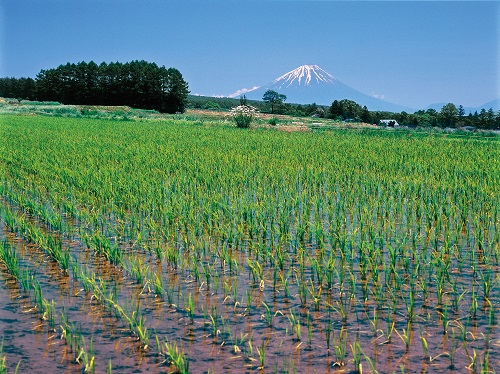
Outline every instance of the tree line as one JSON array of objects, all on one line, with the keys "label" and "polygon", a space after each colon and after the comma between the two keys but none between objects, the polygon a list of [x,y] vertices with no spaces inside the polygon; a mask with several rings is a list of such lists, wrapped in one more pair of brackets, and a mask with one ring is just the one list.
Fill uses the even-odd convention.
[{"label": "tree line", "polygon": [[343,121],[351,119],[362,122],[379,124],[381,119],[391,119],[397,121],[400,125],[412,127],[425,127],[458,128],[467,126],[491,130],[496,129],[500,129],[500,111],[495,113],[491,107],[489,110],[482,109],[478,112],[466,114],[463,106],[456,107],[453,103],[449,103],[443,106],[440,112],[434,109],[420,110],[412,114],[404,112],[398,113],[379,111],[369,111],[365,105],[364,107],[351,100],[344,99],[339,101],[335,100],[328,110],[327,117],[334,119]]},{"label": "tree line", "polygon": [[[440,112],[434,109],[420,110],[412,114],[404,112],[398,113],[383,111],[370,111],[366,106],[362,106],[350,99],[334,100],[330,106],[318,105],[314,103],[305,105],[285,103],[286,96],[272,91],[265,93],[261,101],[248,100],[248,104],[254,106],[262,113],[282,114],[305,117],[312,116],[323,118],[328,118],[338,121],[362,122],[379,125],[381,120],[387,119],[396,120],[401,126],[416,127],[445,127],[457,128],[469,126],[482,129],[500,129],[500,112],[495,113],[492,108],[488,110],[482,109],[478,112],[466,114],[464,109],[461,105],[457,107],[451,103],[444,105]],[[228,110],[240,103],[241,99],[219,98],[196,96],[189,96],[189,108],[215,110]]]},{"label": "tree line", "polygon": [[279,102],[273,99],[268,102],[248,99],[244,96],[237,98],[219,97],[197,96],[190,95],[188,98],[188,107],[192,109],[213,110],[215,111],[220,110],[224,111],[229,110],[234,107],[240,105],[243,99],[247,104],[257,108],[261,113],[282,114],[303,117],[315,115],[324,117],[328,108],[314,103],[303,105],[301,104],[285,103],[282,97]]},{"label": "tree line", "polygon": [[184,112],[189,92],[187,83],[177,69],[160,67],[155,63],[143,61],[135,61],[124,63],[117,62],[96,64],[92,62],[68,63],[52,69],[42,70],[38,73],[35,79],[29,78],[0,78],[0,96],[7,97],[43,101],[55,101],[65,104],[98,105],[112,106],[125,105],[136,108],[147,109],[152,109],[167,113]]},{"label": "tree line", "polygon": [[[126,63],[102,63],[98,65],[92,62],[67,63],[54,69],[41,70],[35,79],[29,78],[0,78],[0,96],[4,97],[44,101],[56,101],[66,104],[99,105],[127,105],[135,108],[152,109],[167,113],[183,112],[186,107],[199,109],[228,110],[238,104],[239,99],[190,96],[187,84],[178,70],[174,68],[168,68],[144,61],[134,61]],[[261,112],[299,116],[313,116],[343,121],[354,121],[379,124],[381,119],[391,119],[397,121],[400,125],[412,127],[450,127],[455,128],[468,126],[484,129],[500,129],[500,111],[495,113],[492,108],[466,114],[463,107],[448,103],[439,111],[434,109],[420,110],[414,113],[396,113],[381,111],[372,111],[350,99],[334,100],[329,107],[313,103],[306,105],[285,103],[287,97],[276,92],[265,92],[262,101],[248,101]]]}]

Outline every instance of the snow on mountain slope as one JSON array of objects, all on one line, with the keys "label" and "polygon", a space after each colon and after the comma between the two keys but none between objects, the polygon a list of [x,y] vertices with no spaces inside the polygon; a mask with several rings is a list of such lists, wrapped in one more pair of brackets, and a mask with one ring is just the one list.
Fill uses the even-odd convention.
[{"label": "snow on mountain slope", "polygon": [[322,83],[330,84],[335,82],[335,78],[330,74],[316,65],[303,65],[289,72],[274,80],[272,84],[288,87],[294,84],[303,85],[305,86],[316,83],[318,84]]}]

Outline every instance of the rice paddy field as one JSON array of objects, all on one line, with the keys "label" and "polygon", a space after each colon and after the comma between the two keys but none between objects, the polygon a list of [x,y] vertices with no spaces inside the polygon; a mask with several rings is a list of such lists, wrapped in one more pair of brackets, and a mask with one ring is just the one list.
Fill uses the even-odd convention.
[{"label": "rice paddy field", "polygon": [[491,373],[500,368],[500,197],[500,138],[457,137],[421,132],[395,132],[358,130],[293,132],[256,128],[248,130],[197,121],[166,119],[124,121],[105,119],[48,117],[33,115],[1,115],[0,128],[0,373],[93,373],[295,373],[448,373],[452,372]]}]

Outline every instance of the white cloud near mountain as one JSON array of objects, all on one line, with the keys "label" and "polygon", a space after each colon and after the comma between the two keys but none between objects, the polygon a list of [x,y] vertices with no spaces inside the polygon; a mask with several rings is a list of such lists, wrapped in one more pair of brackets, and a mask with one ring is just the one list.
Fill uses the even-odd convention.
[{"label": "white cloud near mountain", "polygon": [[379,99],[383,100],[385,97],[385,95],[383,94],[378,94],[372,93],[372,96],[378,99]]},{"label": "white cloud near mountain", "polygon": [[228,97],[233,98],[237,97],[248,92],[255,90],[259,88],[259,86],[255,86],[252,88],[243,88],[239,90],[232,94],[228,95]]}]

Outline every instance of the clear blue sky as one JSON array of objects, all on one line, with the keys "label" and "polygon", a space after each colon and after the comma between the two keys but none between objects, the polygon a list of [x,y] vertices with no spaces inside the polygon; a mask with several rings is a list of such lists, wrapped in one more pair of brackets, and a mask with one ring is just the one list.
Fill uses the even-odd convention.
[{"label": "clear blue sky", "polygon": [[194,94],[228,95],[240,89],[264,84],[302,64],[317,64],[345,83],[367,94],[383,96],[385,100],[417,108],[423,108],[432,103],[449,102],[466,106],[476,106],[500,97],[500,1],[436,1],[432,2],[324,1],[184,1],[150,0],[146,1],[76,0],[0,0],[0,76],[35,76],[41,69],[56,67],[67,62],[94,61],[98,63],[142,59],[180,70]]}]

